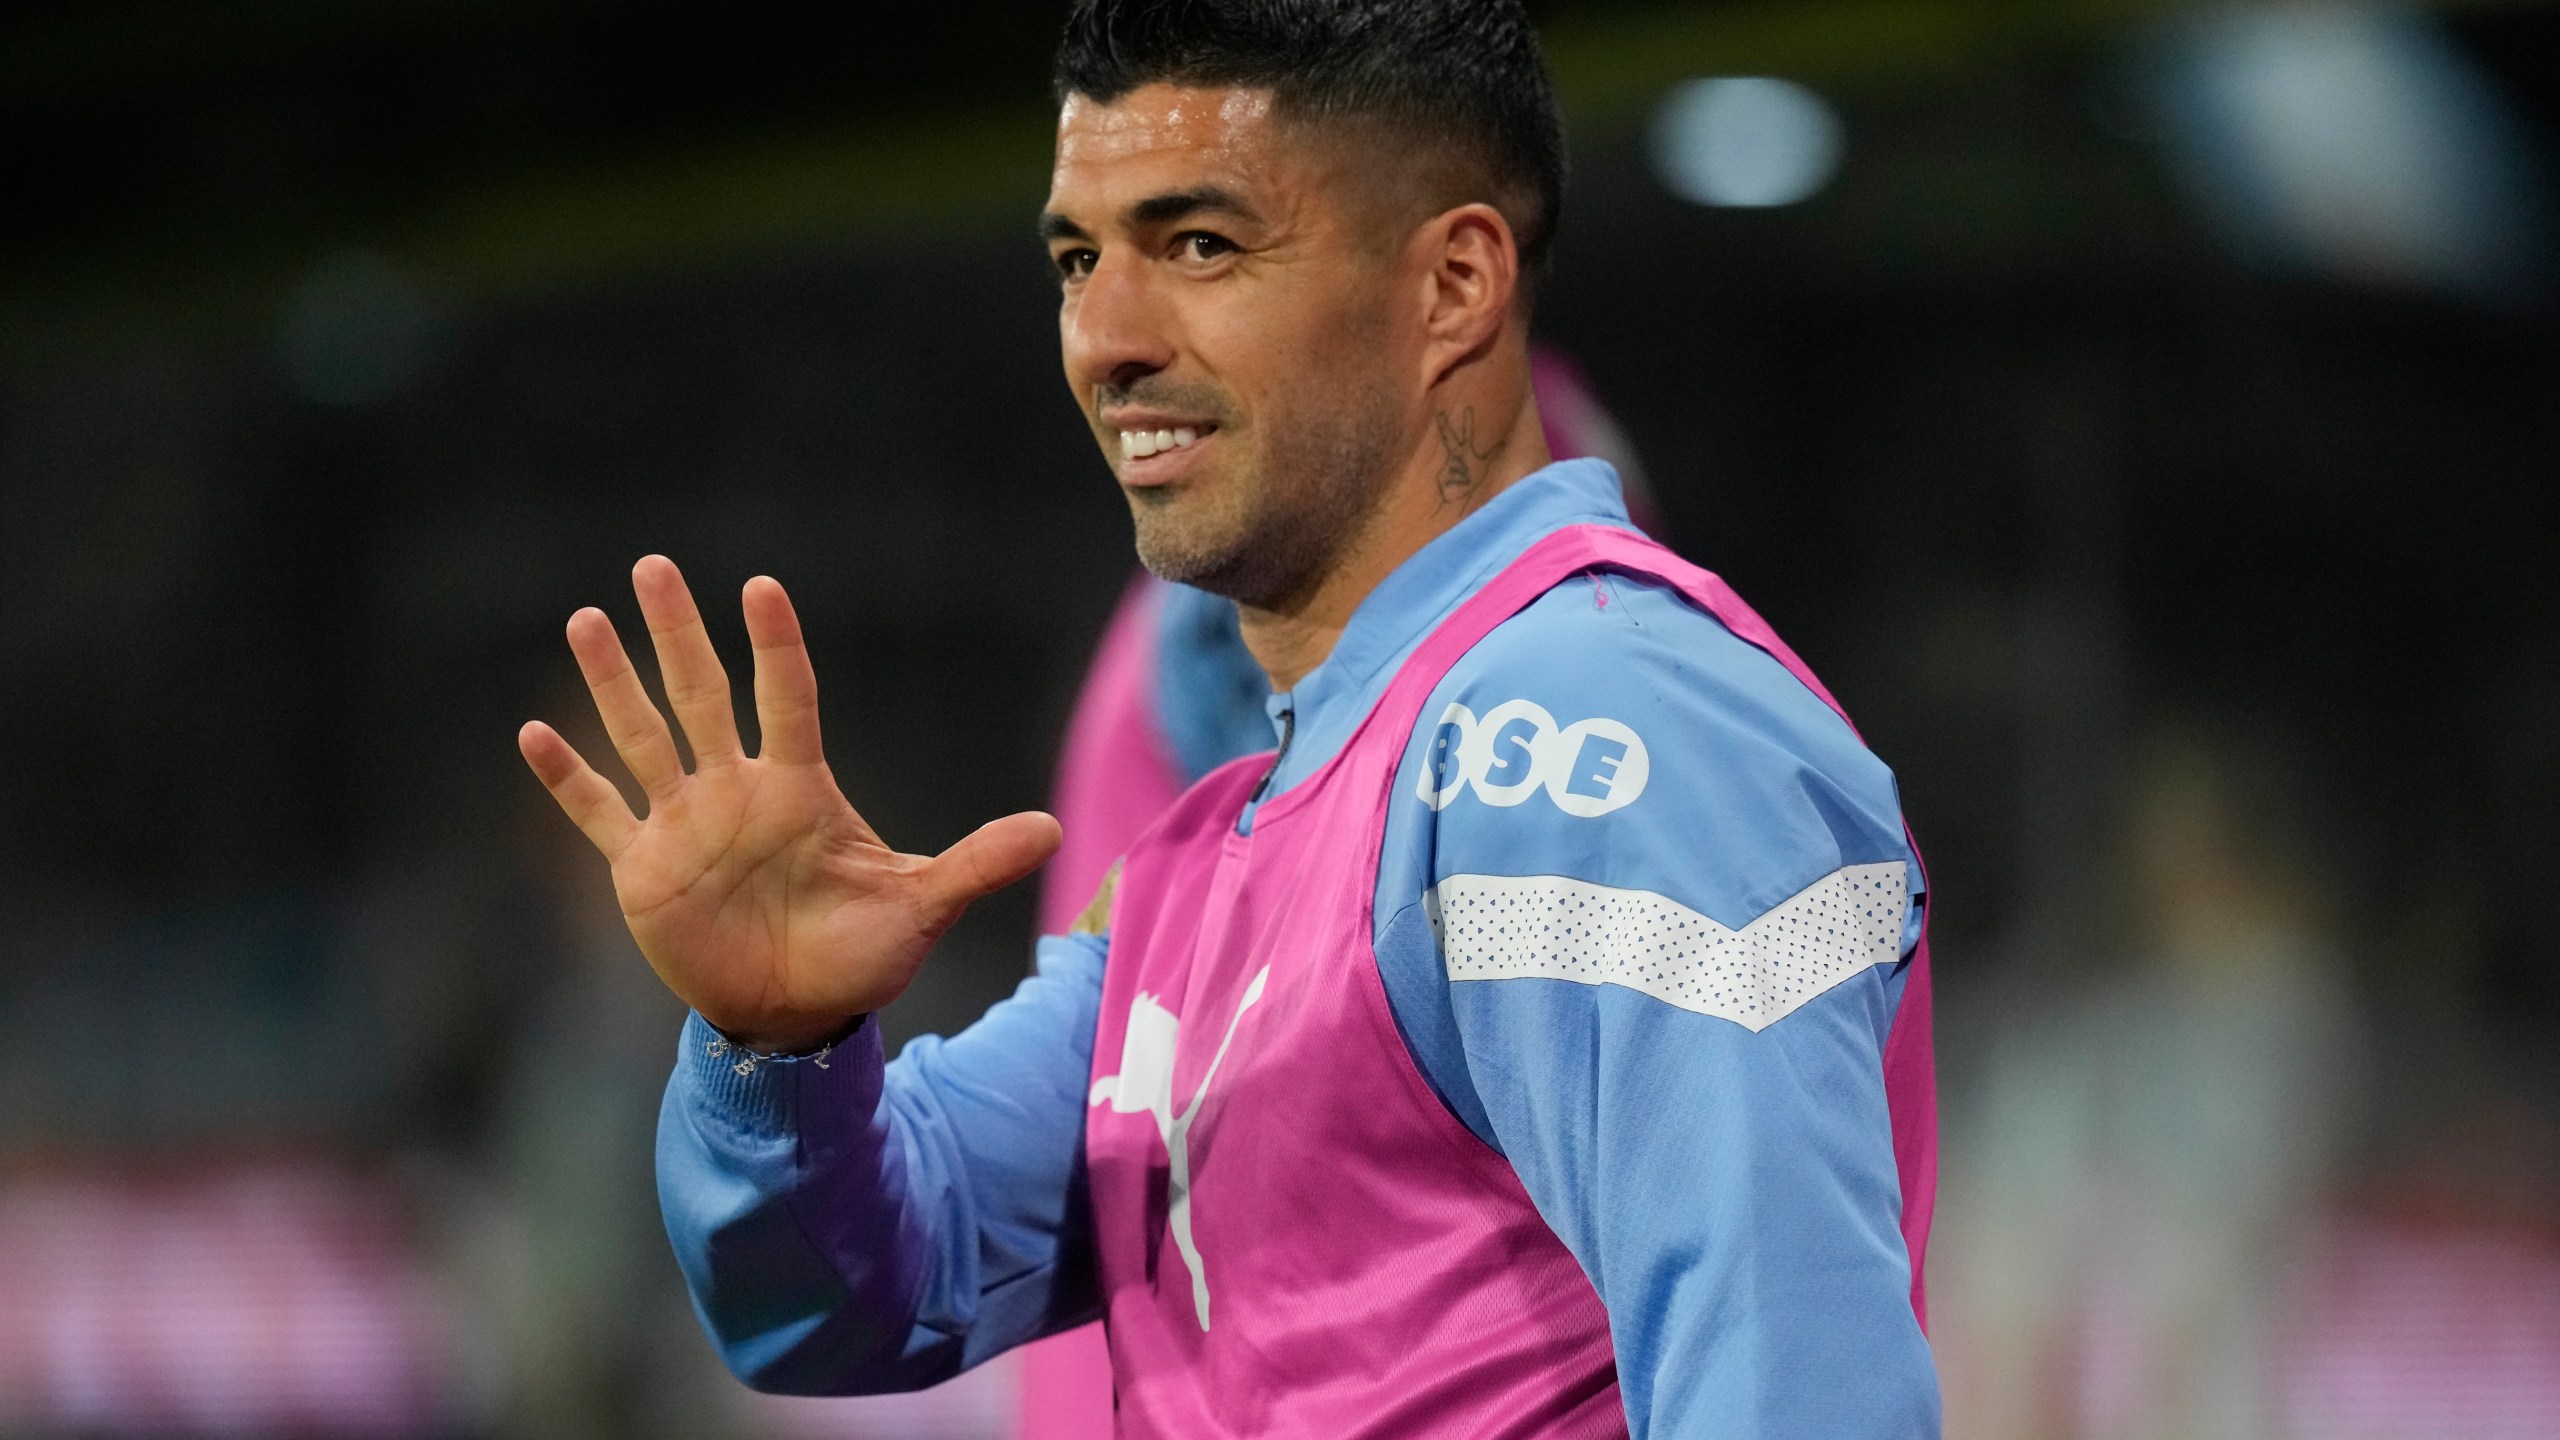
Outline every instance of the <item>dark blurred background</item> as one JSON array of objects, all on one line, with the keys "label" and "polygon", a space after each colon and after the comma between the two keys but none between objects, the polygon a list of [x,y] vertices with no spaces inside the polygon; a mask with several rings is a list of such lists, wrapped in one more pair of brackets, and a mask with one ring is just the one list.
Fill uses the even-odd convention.
[{"label": "dark blurred background", "polygon": [[[856,803],[902,848],[935,850],[994,813],[1042,804],[1074,685],[1132,564],[1123,509],[1057,375],[1052,283],[1028,225],[1045,189],[1056,5],[375,1],[20,0],[0,33],[0,1434],[1011,1435],[1006,1372],[905,1407],[747,1404],[695,1337],[654,1216],[649,1134],[679,1015],[620,932],[602,870],[514,756],[520,721],[588,722],[560,624],[589,602],[636,630],[627,567],[653,549],[683,564],[734,657],[736,586],[770,572],[794,589],[827,691],[829,752]],[[2560,9],[2529,3],[2180,7],[2129,0],[1776,0],[1684,5],[1538,4],[1569,113],[1575,173],[1540,332],[1579,361],[1644,458],[1673,545],[1726,575],[1820,668],[1896,772],[1933,868],[1949,1169],[1931,1288],[1953,1435],[2519,1437],[2560,1431],[2560,359]],[[1023,893],[974,911],[887,1021],[894,1038],[962,1027],[1024,972],[1032,907]]]}]

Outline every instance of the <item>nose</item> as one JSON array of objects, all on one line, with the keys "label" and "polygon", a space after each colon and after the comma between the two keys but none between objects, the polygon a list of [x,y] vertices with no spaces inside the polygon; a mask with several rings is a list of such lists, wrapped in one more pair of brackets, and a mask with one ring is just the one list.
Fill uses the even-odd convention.
[{"label": "nose", "polygon": [[1069,294],[1060,312],[1062,352],[1067,375],[1080,397],[1089,399],[1097,389],[1121,389],[1169,367],[1175,359],[1171,324],[1142,259],[1127,247],[1107,247],[1083,280]]}]

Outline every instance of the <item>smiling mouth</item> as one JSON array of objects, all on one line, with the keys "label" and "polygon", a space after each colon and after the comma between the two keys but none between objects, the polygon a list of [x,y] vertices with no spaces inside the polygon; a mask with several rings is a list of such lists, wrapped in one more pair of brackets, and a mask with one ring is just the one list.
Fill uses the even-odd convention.
[{"label": "smiling mouth", "polygon": [[1212,433],[1214,429],[1187,427],[1146,430],[1122,430],[1118,432],[1122,458],[1125,462],[1187,448]]}]

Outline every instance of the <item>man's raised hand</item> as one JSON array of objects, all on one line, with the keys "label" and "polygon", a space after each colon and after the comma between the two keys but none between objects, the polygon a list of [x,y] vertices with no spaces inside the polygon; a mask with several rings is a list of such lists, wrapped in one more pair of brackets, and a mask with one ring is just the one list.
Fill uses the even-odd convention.
[{"label": "man's raised hand", "polygon": [[613,745],[648,798],[645,819],[549,725],[529,721],[518,736],[524,758],[571,819],[608,859],[623,915],[652,968],[678,996],[733,1039],[758,1050],[805,1049],[895,998],[909,984],[932,944],[971,902],[1025,876],[1047,860],[1060,842],[1056,820],[1034,811],[996,819],[933,858],[890,850],[842,795],[822,755],[814,674],[791,603],[778,582],[761,576],[745,586],[742,605],[753,649],[761,754],[746,756],[737,733],[729,684],[684,581],[671,561],[651,555],[634,567],[634,587],[653,640],[668,701],[694,752],[694,771],[686,773],[667,723],[645,691],[607,616],[592,607],[572,615],[567,636]]}]

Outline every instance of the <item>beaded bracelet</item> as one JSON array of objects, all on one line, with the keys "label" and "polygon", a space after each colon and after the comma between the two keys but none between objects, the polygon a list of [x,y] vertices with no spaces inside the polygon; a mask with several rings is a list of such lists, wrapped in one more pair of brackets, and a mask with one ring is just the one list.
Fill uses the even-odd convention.
[{"label": "beaded bracelet", "polygon": [[843,1033],[812,1050],[794,1053],[773,1053],[755,1052],[718,1034],[704,1045],[706,1055],[717,1058],[734,1053],[739,1057],[729,1068],[740,1077],[750,1077],[760,1065],[768,1063],[779,1064],[813,1063],[819,1069],[828,1069],[831,1052],[852,1035],[869,1016],[858,1017]]}]

